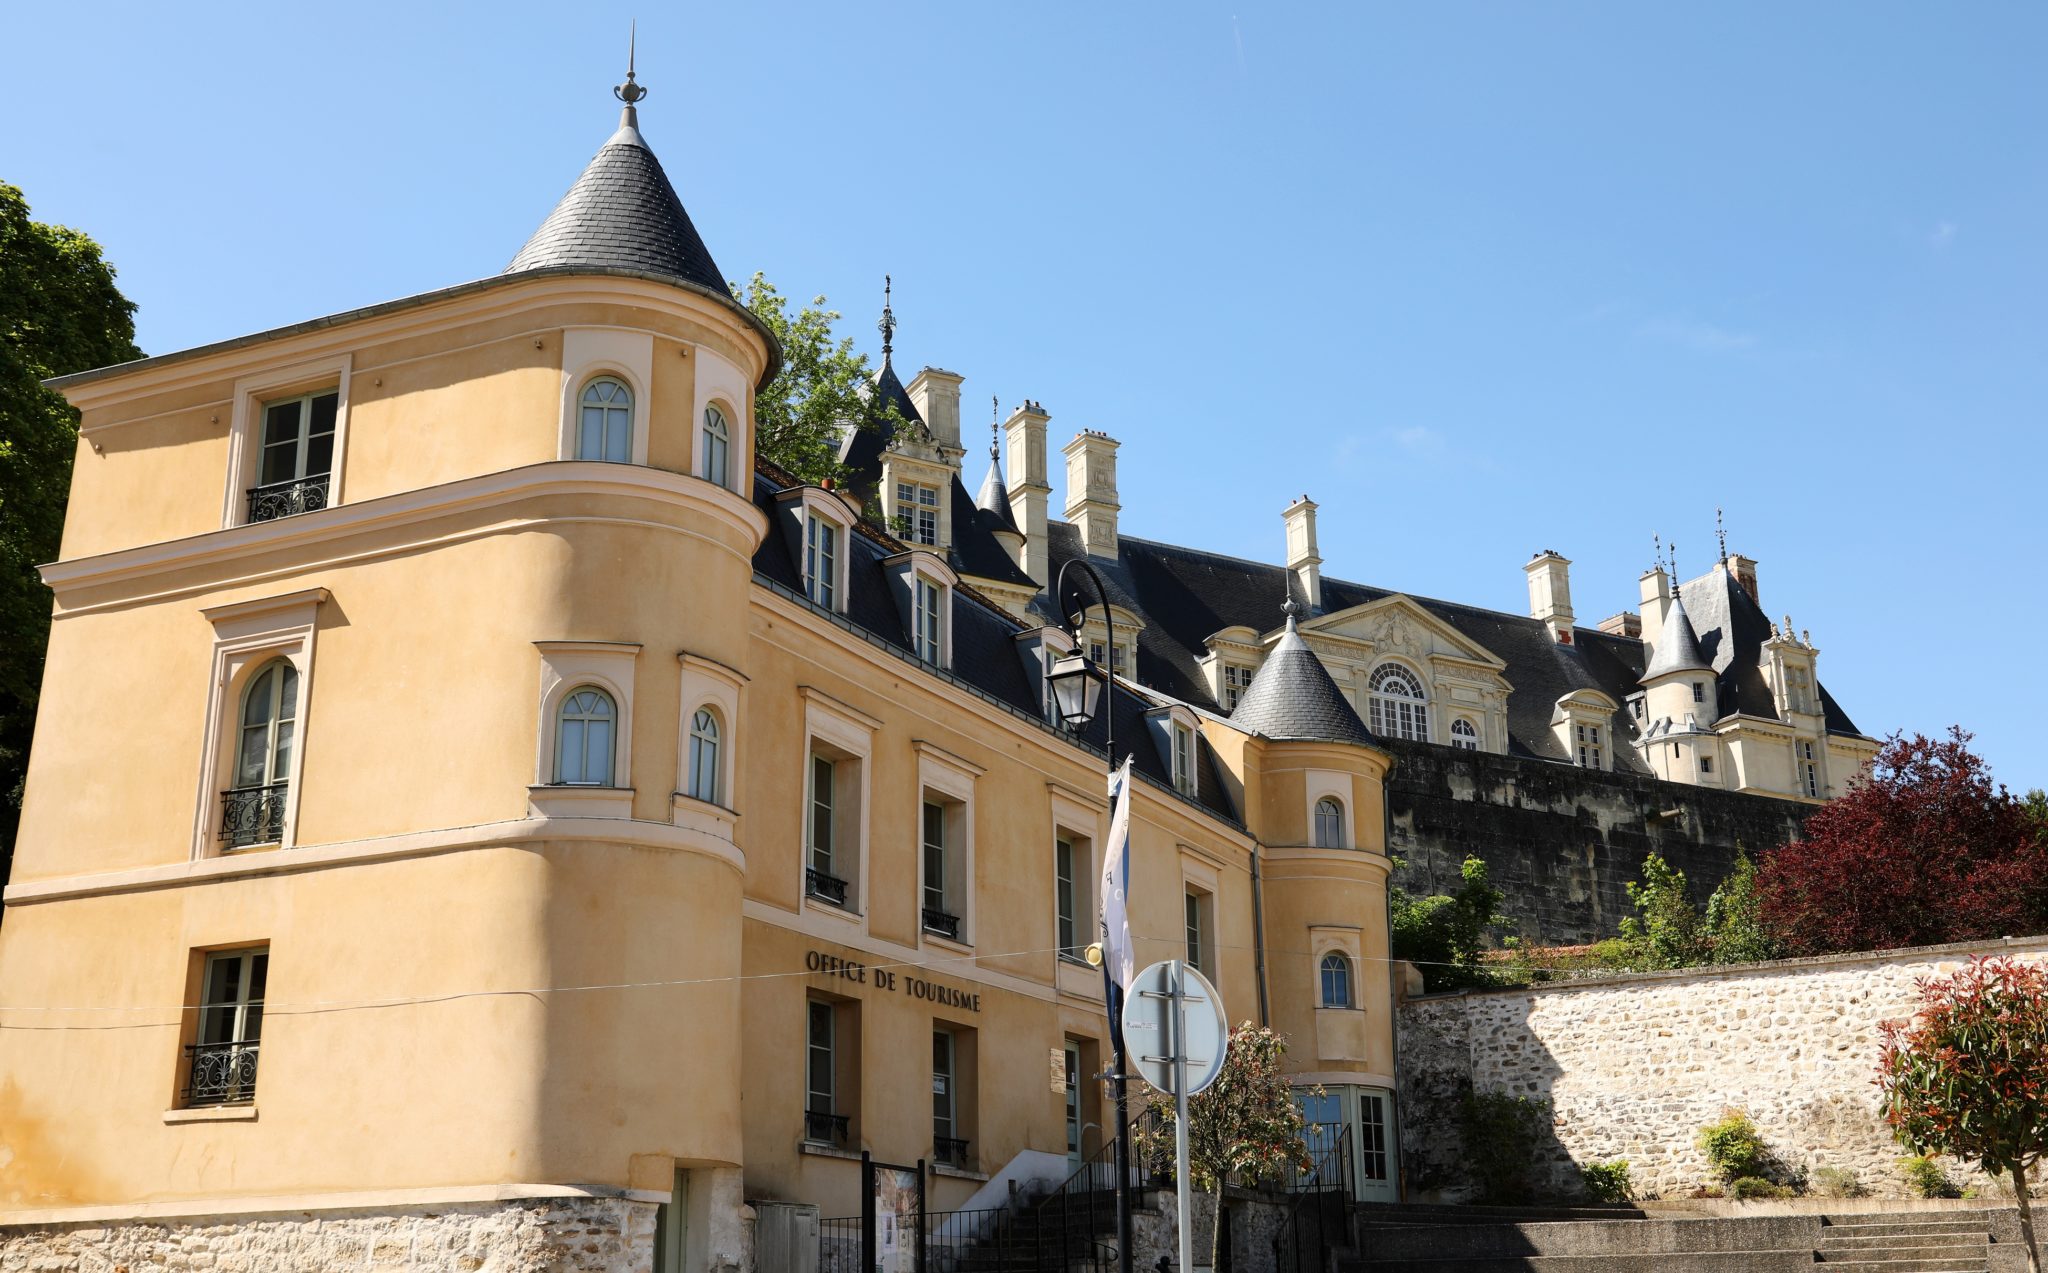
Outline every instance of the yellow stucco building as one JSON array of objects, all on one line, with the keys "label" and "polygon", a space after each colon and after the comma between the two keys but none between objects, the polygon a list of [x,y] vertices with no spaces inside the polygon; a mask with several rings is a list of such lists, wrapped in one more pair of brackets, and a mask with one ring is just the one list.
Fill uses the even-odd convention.
[{"label": "yellow stucco building", "polygon": [[[959,376],[929,367],[904,388],[886,360],[876,388],[911,408],[903,437],[849,439],[849,465],[879,478],[854,496],[797,483],[754,456],[753,400],[780,360],[772,335],[737,303],[638,128],[630,76],[621,126],[503,275],[60,381],[82,426],[61,559],[46,569],[56,611],[0,959],[0,1235],[118,1258],[155,1240],[226,1243],[248,1267],[514,1267],[505,1251],[543,1251],[562,1268],[737,1268],[751,1203],[814,1202],[826,1216],[857,1214],[858,1155],[931,1164],[934,1209],[978,1205],[1101,1149],[1106,1051],[1100,974],[1083,962],[1107,822],[1103,726],[1135,760],[1132,915],[1140,960],[1188,956],[1216,981],[1232,1019],[1264,1019],[1292,1039],[1291,1067],[1333,1093],[1322,1115],[1354,1126],[1362,1191],[1392,1197],[1393,1075],[1383,784],[1389,758],[1277,604],[1224,714],[1124,678],[1105,717],[1073,733],[1050,710],[1044,672],[1075,640],[1046,614],[1045,413],[1027,402],[1007,422],[1013,493],[996,470],[975,502],[959,487]],[[1115,545],[1114,442],[1086,433],[1068,447],[1071,522],[1090,552]],[[1122,671],[1136,658],[1091,619],[1078,636]]]}]

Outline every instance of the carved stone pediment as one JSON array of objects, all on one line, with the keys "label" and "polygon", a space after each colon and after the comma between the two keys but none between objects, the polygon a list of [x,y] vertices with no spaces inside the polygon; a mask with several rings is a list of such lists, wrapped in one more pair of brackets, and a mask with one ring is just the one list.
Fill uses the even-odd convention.
[{"label": "carved stone pediment", "polygon": [[1408,597],[1397,595],[1317,618],[1301,626],[1303,635],[1313,645],[1317,635],[1370,644],[1376,653],[1403,657],[1424,665],[1437,656],[1480,664],[1496,671],[1505,669],[1505,661],[1445,623]]}]

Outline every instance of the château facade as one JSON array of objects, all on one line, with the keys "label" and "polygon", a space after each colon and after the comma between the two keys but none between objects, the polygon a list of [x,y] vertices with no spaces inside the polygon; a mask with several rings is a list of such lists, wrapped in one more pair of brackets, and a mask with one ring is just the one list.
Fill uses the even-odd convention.
[{"label": "ch\u00e2teau facade", "polygon": [[[805,485],[754,454],[754,396],[781,364],[774,336],[737,301],[639,127],[631,75],[621,125],[502,275],[53,382],[82,416],[40,715],[0,949],[0,1252],[29,1226],[87,1246],[139,1241],[136,1225],[227,1225],[275,1268],[345,1231],[474,1252],[604,1246],[620,1268],[735,1269],[757,1208],[792,1201],[858,1215],[859,1156],[929,1165],[934,1209],[1000,1205],[1012,1183],[1054,1182],[1104,1146],[1102,975],[1086,963],[1108,823],[1107,742],[1133,761],[1131,917],[1140,961],[1182,956],[1214,980],[1231,1015],[1278,1028],[1319,1121],[1344,1123],[1362,1196],[1399,1193],[1388,904],[1391,768],[1415,748],[1488,754],[1536,772],[1618,772],[1671,794],[1712,786],[1796,804],[1838,791],[1874,749],[1819,687],[1812,645],[1763,620],[1742,558],[1681,586],[1648,574],[1642,627],[1574,628],[1564,558],[1532,560],[1526,618],[1324,579],[1310,500],[1284,510],[1285,563],[1268,566],[1119,535],[1115,440],[1086,430],[1065,445],[1065,518],[1052,518],[1047,411],[1028,400],[1007,417],[977,496],[962,481],[961,376],[931,367],[901,383],[889,315],[875,391],[897,405],[898,433],[847,432],[845,489]],[[1076,728],[1053,708],[1047,671],[1077,648],[1116,674],[1103,711]],[[1096,568],[1115,619],[1047,588],[1065,562]]]}]

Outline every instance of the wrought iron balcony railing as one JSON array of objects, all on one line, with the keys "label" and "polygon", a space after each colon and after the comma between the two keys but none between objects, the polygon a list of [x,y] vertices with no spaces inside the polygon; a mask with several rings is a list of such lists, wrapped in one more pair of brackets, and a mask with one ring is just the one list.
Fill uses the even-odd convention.
[{"label": "wrought iron balcony railing", "polygon": [[937,1162],[956,1167],[968,1167],[968,1156],[969,1140],[962,1138],[938,1137],[934,1136],[934,1158]]},{"label": "wrought iron balcony railing", "polygon": [[323,473],[250,488],[247,492],[247,522],[255,523],[328,508],[330,474]]},{"label": "wrought iron balcony railing", "polygon": [[257,1076],[259,1043],[249,1042],[186,1045],[187,1065],[187,1081],[183,1096],[184,1104],[189,1107],[247,1103],[253,1101]]},{"label": "wrought iron balcony railing", "polygon": [[264,785],[236,787],[222,792],[222,818],[218,838],[232,848],[280,842],[290,786],[289,782]]},{"label": "wrought iron balcony railing", "polygon": [[849,1116],[808,1109],[805,1113],[805,1139],[812,1142],[841,1146],[845,1145],[849,1136]]},{"label": "wrought iron balcony railing", "polygon": [[808,894],[836,906],[845,907],[847,898],[847,881],[812,867],[806,869],[806,889]]},{"label": "wrought iron balcony railing", "polygon": [[922,921],[925,931],[953,940],[959,940],[960,922],[959,917],[942,910],[926,907],[922,911]]}]

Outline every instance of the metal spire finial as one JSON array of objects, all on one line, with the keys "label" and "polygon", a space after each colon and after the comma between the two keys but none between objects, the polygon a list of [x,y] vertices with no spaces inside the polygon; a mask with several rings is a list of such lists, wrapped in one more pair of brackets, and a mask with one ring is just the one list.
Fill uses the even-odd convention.
[{"label": "metal spire finial", "polygon": [[1728,558],[1726,547],[1726,535],[1721,507],[1717,506],[1716,511],[1716,531],[1719,548],[1719,560],[1725,564]]},{"label": "metal spire finial", "polygon": [[891,361],[893,335],[897,325],[893,314],[892,303],[892,279],[890,275],[885,274],[885,302],[878,328],[883,338],[882,350],[885,366]]},{"label": "metal spire finial", "polygon": [[636,18],[629,29],[629,69],[624,83],[614,87],[614,94],[624,105],[620,125],[637,127],[637,113],[634,106],[649,93],[646,88],[637,84],[635,76],[637,33]]},{"label": "metal spire finial", "polygon": [[1653,533],[1653,570],[1663,569],[1663,547],[1660,533]]},{"label": "metal spire finial", "polygon": [[1000,441],[1001,433],[999,403],[998,396],[992,393],[991,398],[992,409],[991,422],[991,461],[998,461],[1000,456]]}]

